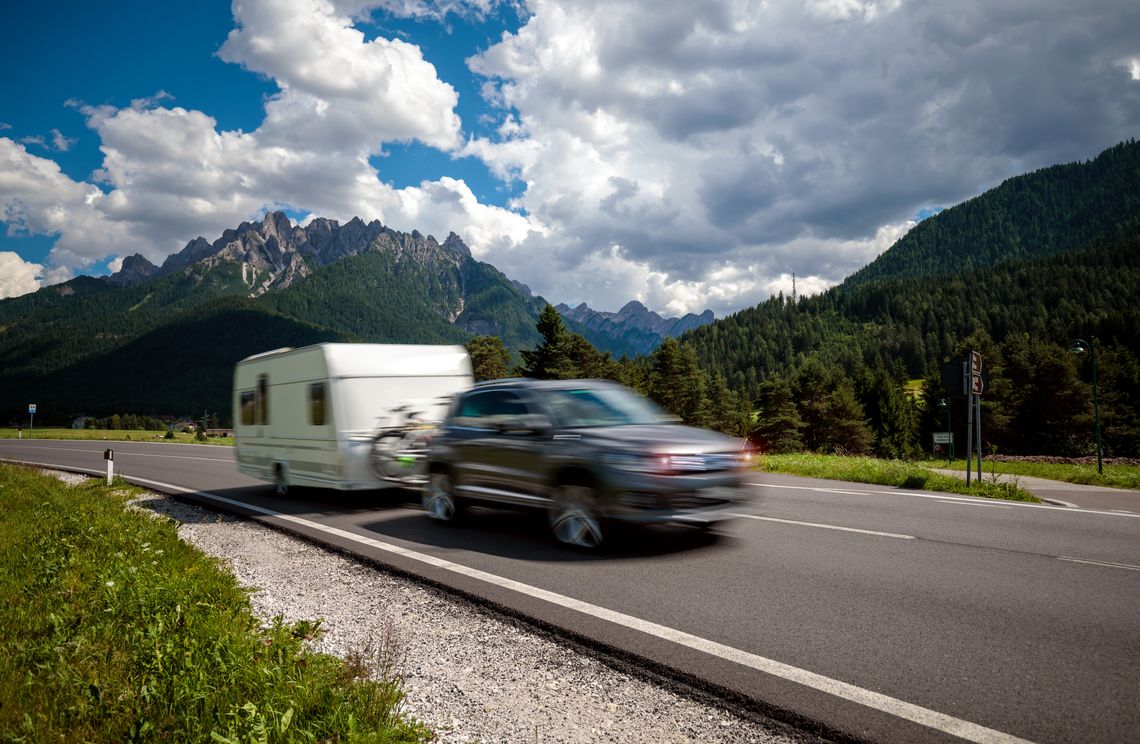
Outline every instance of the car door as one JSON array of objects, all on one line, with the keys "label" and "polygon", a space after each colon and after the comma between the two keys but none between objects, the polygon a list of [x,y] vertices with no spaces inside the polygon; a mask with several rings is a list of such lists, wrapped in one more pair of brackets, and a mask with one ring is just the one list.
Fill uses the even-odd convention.
[{"label": "car door", "polygon": [[530,423],[530,410],[524,398],[514,390],[491,390],[471,395],[460,404],[455,435],[457,457],[461,464],[456,469],[458,487],[466,496],[515,505],[540,505],[546,502],[540,496],[541,465],[543,442],[548,438],[547,434],[535,432]]}]

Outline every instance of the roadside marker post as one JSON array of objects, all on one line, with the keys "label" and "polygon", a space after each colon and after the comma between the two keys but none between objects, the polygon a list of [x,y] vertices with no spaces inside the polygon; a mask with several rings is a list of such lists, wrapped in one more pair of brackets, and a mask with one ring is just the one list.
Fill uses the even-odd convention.
[{"label": "roadside marker post", "polygon": [[29,439],[33,439],[34,429],[34,416],[37,410],[37,404],[31,402],[28,406],[28,411],[30,418]]},{"label": "roadside marker post", "polygon": [[110,486],[112,483],[114,475],[114,457],[113,450],[107,449],[104,453],[104,458],[106,462],[106,485]]}]

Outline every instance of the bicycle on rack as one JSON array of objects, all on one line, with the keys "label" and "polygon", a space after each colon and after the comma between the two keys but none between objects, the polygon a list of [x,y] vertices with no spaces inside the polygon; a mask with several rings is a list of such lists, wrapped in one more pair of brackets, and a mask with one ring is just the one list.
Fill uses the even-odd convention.
[{"label": "bicycle on rack", "polygon": [[[372,471],[382,480],[409,486],[421,486],[427,482],[426,457],[429,444],[439,422],[424,418],[426,412],[415,408],[408,402],[390,409],[390,424],[379,428],[373,437],[369,460]],[[451,398],[447,398],[436,402],[441,403]]]}]

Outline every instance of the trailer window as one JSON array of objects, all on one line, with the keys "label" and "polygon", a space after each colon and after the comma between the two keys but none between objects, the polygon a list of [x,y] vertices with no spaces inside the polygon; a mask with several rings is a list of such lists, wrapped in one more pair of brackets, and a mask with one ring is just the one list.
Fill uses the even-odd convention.
[{"label": "trailer window", "polygon": [[310,414],[310,421],[312,425],[319,426],[325,425],[326,421],[325,417],[326,385],[324,382],[310,383],[309,390]]},{"label": "trailer window", "polygon": [[268,379],[266,374],[258,375],[257,404],[257,423],[261,425],[266,425],[269,423],[268,410]]},{"label": "trailer window", "polygon": [[255,425],[255,391],[249,390],[240,392],[240,421],[242,425]]}]

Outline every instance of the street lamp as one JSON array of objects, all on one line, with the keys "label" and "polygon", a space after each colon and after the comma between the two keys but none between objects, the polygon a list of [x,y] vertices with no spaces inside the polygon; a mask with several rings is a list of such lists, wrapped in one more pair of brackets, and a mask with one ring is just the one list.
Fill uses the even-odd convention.
[{"label": "street lamp", "polygon": [[1079,353],[1090,352],[1092,361],[1093,394],[1095,427],[1097,450],[1098,473],[1103,475],[1101,429],[1099,413],[1099,393],[1097,377],[1096,348],[1096,340],[1093,336],[1092,343],[1088,343],[1081,339],[1076,339],[1071,342],[1070,352]]}]

